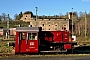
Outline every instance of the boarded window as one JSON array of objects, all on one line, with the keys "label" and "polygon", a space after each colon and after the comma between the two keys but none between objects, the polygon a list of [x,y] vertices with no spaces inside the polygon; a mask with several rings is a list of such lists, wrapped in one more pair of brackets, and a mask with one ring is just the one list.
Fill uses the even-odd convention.
[{"label": "boarded window", "polygon": [[57,30],[57,28],[54,29]]}]

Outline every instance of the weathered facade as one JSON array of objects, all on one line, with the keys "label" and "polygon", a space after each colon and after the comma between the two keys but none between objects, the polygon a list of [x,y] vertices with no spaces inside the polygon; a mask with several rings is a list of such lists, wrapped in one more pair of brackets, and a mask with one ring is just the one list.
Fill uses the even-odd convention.
[{"label": "weathered facade", "polygon": [[48,19],[44,18],[42,19],[38,18],[37,20],[34,18],[30,16],[32,15],[28,14],[23,14],[23,17],[20,19],[26,22],[30,22],[30,26],[32,27],[39,26],[37,27],[42,27],[43,31],[50,31],[61,30],[65,30],[69,31],[69,18],[65,17],[67,18],[63,17],[65,18],[55,18],[57,19],[51,18],[46,18]]},{"label": "weathered facade", "polygon": [[[37,21],[33,20],[30,20],[30,24],[32,27],[39,26],[37,27],[42,27],[42,30],[47,31],[62,30],[63,28],[64,26],[68,32],[69,30],[69,20],[67,19],[68,20],[60,19],[56,19],[58,20],[52,19],[48,20],[50,19],[46,19],[42,20],[38,19]],[[36,24],[37,24],[37,25],[36,26]]]}]

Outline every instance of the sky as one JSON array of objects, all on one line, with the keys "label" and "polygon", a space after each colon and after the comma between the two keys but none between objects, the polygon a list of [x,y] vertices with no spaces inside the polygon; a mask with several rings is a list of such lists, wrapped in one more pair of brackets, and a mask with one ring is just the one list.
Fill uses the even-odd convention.
[{"label": "sky", "polygon": [[61,15],[62,12],[63,16],[65,14],[68,12],[71,12],[73,7],[73,11],[75,11],[79,13],[80,11],[84,12],[86,10],[88,12],[90,12],[90,0],[0,0],[0,8],[1,6],[0,11],[0,15],[3,13],[10,14],[10,16],[13,20],[15,14],[19,14],[22,10],[23,14],[25,11],[29,11],[33,12],[34,16],[36,13],[35,7],[38,7],[38,15]]}]

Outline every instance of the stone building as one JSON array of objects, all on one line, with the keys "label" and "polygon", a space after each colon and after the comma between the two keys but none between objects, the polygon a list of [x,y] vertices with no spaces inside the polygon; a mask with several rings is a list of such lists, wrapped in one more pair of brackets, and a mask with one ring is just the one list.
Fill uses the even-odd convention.
[{"label": "stone building", "polygon": [[33,18],[30,12],[29,14],[23,14],[23,17],[20,19],[26,22],[30,22],[30,26],[32,27],[39,26],[37,27],[42,27],[43,31],[50,31],[61,30],[65,30],[69,31],[69,20],[70,14],[67,18],[67,16],[65,16],[59,17],[61,16],[54,18],[54,16],[52,17],[48,16],[50,17],[44,18],[47,16],[45,16],[41,18],[40,17],[39,15],[37,20],[36,22],[35,15]]}]

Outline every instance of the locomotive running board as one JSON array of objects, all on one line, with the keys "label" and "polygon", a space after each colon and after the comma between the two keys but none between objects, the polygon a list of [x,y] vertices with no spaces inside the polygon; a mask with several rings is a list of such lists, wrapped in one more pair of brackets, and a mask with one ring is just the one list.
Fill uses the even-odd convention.
[{"label": "locomotive running board", "polygon": [[68,52],[66,50],[64,51],[39,51],[42,52],[48,52],[46,53],[50,52],[55,53],[64,52]]}]

